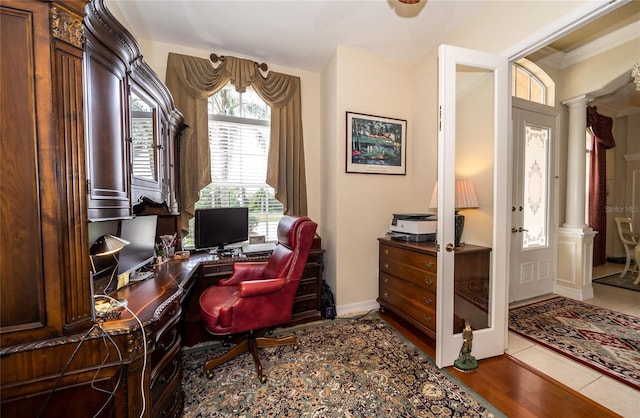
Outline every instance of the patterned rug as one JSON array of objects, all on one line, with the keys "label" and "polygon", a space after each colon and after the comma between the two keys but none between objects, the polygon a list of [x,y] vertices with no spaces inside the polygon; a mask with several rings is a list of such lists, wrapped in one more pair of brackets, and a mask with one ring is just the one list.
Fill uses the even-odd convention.
[{"label": "patterned rug", "polygon": [[604,277],[592,280],[594,283],[598,283],[607,285],[617,287],[628,289],[640,292],[640,283],[637,285],[632,284],[636,278],[638,273],[634,272],[627,272],[625,276],[621,278],[619,273],[614,275]]},{"label": "patterned rug", "polygon": [[620,313],[562,297],[556,297],[548,300],[510,309],[509,329],[534,342],[540,344],[628,385],[640,391],[640,318]]},{"label": "patterned rug", "polygon": [[184,417],[254,417],[259,416],[292,417],[494,417],[503,415],[445,370],[437,368],[431,359],[394,331],[374,313],[358,319],[340,319],[274,332],[285,335],[295,333],[300,348],[295,352],[291,346],[262,348],[260,354],[267,381],[264,385],[258,381],[251,355],[247,353],[214,369],[214,378],[209,381],[202,370],[205,360],[221,352],[223,345],[217,344],[203,348],[185,349],[183,353],[185,403]]}]

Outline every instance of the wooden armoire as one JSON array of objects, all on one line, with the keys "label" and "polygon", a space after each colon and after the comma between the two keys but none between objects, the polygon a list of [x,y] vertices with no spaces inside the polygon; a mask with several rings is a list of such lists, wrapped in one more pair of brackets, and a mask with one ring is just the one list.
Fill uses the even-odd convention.
[{"label": "wooden armoire", "polygon": [[[162,411],[149,392],[152,373],[142,365],[151,357],[154,323],[146,324],[143,332],[135,327],[105,334],[93,319],[89,230],[90,223],[110,221],[132,217],[134,205],[144,199],[159,203],[177,214],[176,140],[183,121],[163,83],[144,61],[134,38],[112,15],[101,0],[0,0],[0,104],[1,108],[0,145],[0,415],[4,417],[55,417],[180,415],[182,398],[180,384],[164,395]],[[151,127],[141,138],[132,128],[134,111]]]}]

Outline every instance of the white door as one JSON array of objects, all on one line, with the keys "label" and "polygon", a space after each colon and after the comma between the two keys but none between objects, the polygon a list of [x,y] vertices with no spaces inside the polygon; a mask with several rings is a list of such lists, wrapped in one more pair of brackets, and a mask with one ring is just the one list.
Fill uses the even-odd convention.
[{"label": "white door", "polygon": [[488,290],[487,327],[473,331],[472,355],[479,359],[503,354],[506,345],[507,323],[508,224],[510,215],[507,210],[510,182],[508,181],[510,97],[509,68],[507,57],[445,45],[439,48],[439,109],[440,115],[439,134],[438,185],[438,230],[437,239],[440,247],[438,257],[436,364],[440,367],[450,366],[457,359],[462,343],[461,330],[454,330],[455,257],[454,240],[454,186],[456,177],[470,178],[475,185],[481,207],[465,212],[466,219],[463,236],[467,242],[491,248]]},{"label": "white door", "polygon": [[520,301],[553,292],[555,272],[555,244],[553,231],[556,223],[555,202],[556,182],[552,179],[554,150],[556,135],[556,119],[553,115],[553,108],[520,103],[517,99],[513,99],[514,105],[512,110],[513,130],[513,186],[511,212],[511,241],[509,302]]}]

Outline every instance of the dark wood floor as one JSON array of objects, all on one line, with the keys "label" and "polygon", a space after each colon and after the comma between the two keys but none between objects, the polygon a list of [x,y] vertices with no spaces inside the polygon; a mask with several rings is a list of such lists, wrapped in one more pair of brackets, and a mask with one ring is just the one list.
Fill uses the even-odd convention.
[{"label": "dark wood floor", "polygon": [[[451,367],[446,369],[508,417],[556,417],[571,418],[600,417],[616,417],[620,416],[568,387],[544,375],[512,357],[505,355],[486,359],[480,360],[478,370],[470,373],[463,373]],[[389,313],[379,314],[382,318],[406,338],[431,357],[435,359],[435,342],[419,332],[409,324]]]}]

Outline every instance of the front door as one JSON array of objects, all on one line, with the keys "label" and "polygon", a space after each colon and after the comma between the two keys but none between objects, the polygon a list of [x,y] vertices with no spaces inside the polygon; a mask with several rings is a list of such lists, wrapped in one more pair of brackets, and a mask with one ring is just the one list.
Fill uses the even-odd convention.
[{"label": "front door", "polygon": [[555,200],[556,180],[550,175],[553,171],[553,159],[556,134],[556,119],[553,115],[553,109],[546,106],[524,103],[514,97],[512,113],[513,129],[513,162],[511,220],[510,276],[509,302],[520,301],[553,292],[555,272],[555,244],[553,231],[555,227]]}]

